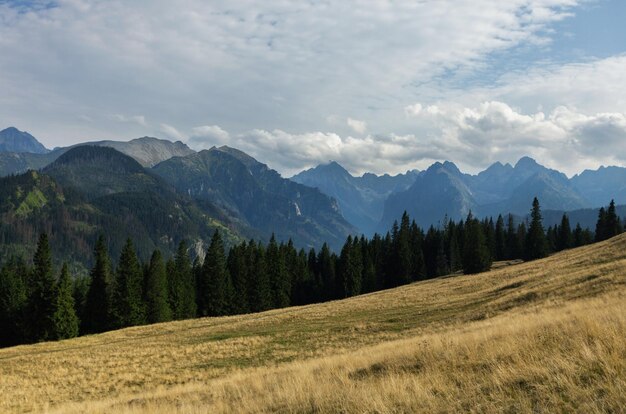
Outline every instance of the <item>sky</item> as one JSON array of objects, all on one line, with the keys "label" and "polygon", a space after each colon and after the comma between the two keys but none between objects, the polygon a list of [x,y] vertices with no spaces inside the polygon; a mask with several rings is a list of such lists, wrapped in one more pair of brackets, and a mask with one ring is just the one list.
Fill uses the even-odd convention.
[{"label": "sky", "polygon": [[625,0],[271,0],[178,0],[114,0],[0,1],[0,128],[11,126],[28,131],[49,148],[102,139],[127,140],[145,135],[182,141],[197,150],[223,145],[239,148],[287,176],[334,159],[353,173],[397,173],[426,167],[435,161],[452,160],[464,171],[477,172],[497,161],[514,163],[524,155],[571,175],[603,165],[626,165],[626,11]]}]

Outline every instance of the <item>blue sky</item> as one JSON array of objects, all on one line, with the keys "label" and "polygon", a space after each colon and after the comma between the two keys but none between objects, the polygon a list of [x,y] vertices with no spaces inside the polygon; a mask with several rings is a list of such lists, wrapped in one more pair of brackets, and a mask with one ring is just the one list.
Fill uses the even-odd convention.
[{"label": "blue sky", "polygon": [[225,144],[242,149],[286,175],[334,159],[353,172],[397,172],[424,167],[437,160],[451,159],[467,171],[477,171],[496,161],[513,162],[526,154],[570,174],[601,165],[626,163],[626,0],[429,0],[419,1],[361,0],[323,1],[272,1],[134,0],[64,0],[56,1],[0,1],[0,127],[12,125],[35,134],[49,148],[87,140],[108,139],[126,140],[145,135],[183,141],[196,149]]}]

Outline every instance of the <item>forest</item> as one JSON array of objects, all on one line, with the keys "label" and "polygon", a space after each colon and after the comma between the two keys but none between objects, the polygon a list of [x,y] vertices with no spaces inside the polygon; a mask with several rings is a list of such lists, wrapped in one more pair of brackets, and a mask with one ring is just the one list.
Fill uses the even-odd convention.
[{"label": "forest", "polygon": [[115,264],[110,256],[105,235],[99,236],[93,251],[94,261],[88,277],[73,277],[65,264],[55,270],[48,234],[41,234],[32,261],[15,255],[0,262],[0,346],[64,339],[132,326],[199,317],[233,315],[339,299],[398,286],[461,271],[466,274],[478,273],[489,269],[494,261],[521,259],[536,260],[558,251],[608,239],[622,232],[623,228],[612,200],[607,208],[600,209],[595,231],[571,225],[565,213],[559,225],[543,228],[540,203],[535,197],[528,222],[515,223],[513,216],[479,219],[470,212],[465,220],[444,220],[444,226],[422,229],[405,213],[385,235],[375,235],[371,238],[349,236],[337,255],[325,243],[319,251],[296,249],[292,242],[279,243],[273,236],[267,245],[253,240],[235,245],[227,251],[221,233],[216,229],[203,259],[197,257],[192,261],[187,244],[182,241],[173,257],[166,257],[157,249],[145,264],[139,260],[133,239],[127,239]]}]

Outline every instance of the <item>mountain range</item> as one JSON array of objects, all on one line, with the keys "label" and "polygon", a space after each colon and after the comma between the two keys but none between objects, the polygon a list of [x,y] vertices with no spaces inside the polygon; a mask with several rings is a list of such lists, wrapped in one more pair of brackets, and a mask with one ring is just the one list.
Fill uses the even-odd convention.
[{"label": "mountain range", "polygon": [[226,147],[194,152],[183,144],[147,137],[125,142],[103,141],[60,148],[45,154],[21,153],[0,153],[6,159],[17,154],[28,160],[36,160],[36,167],[29,164],[27,173],[19,168],[4,172],[11,175],[0,179],[0,254],[6,255],[30,249],[38,233],[44,231],[49,233],[59,257],[82,264],[90,260],[93,243],[99,233],[106,232],[113,257],[119,252],[127,237],[135,238],[140,255],[148,255],[155,247],[171,254],[181,240],[186,239],[199,254],[205,249],[215,229],[221,229],[227,243],[232,244],[250,238],[267,242],[273,233],[279,241],[292,240],[297,247],[318,247],[326,241],[334,250],[339,249],[346,237],[358,231],[341,216],[335,201],[318,190],[284,179],[275,171],[242,152]]},{"label": "mountain range", "polygon": [[[465,174],[452,162],[436,162],[424,171],[412,171],[395,176],[366,174],[361,177],[354,177],[336,162],[323,164],[295,175],[292,180],[317,188],[336,199],[345,217],[367,235],[377,232],[386,232],[405,210],[422,227],[441,224],[445,217],[457,220],[465,218],[470,211],[479,217],[510,213],[522,218],[527,214],[534,197],[538,197],[544,210],[553,212],[579,211],[579,218],[587,224],[597,217],[597,208],[607,205],[612,198],[619,204],[626,204],[626,167],[602,167],[594,171],[588,170],[571,178],[560,172],[541,165],[531,158],[523,156],[514,166],[497,162],[476,175]],[[364,183],[384,182],[384,186],[373,188]]]},{"label": "mountain range", "polygon": [[[444,218],[463,219],[470,211],[478,217],[512,213],[521,220],[528,214],[533,197],[539,197],[547,225],[556,223],[564,211],[571,212],[572,222],[592,228],[599,207],[614,199],[619,204],[626,204],[626,167],[606,167],[585,171],[571,178],[556,170],[545,167],[528,157],[522,157],[515,165],[498,163],[475,175],[463,173],[452,161],[438,162],[423,171],[414,170],[393,176],[369,174],[354,176],[336,162],[319,165],[286,179],[266,165],[239,150],[225,146],[197,152],[180,142],[144,137],[125,142],[111,141],[89,142],[49,151],[31,135],[13,128],[1,130],[0,176],[21,175],[0,179],[3,197],[0,207],[0,236],[6,240],[18,240],[11,231],[31,235],[53,223],[52,217],[64,216],[67,227],[58,229],[66,245],[73,239],[81,249],[81,257],[88,256],[88,245],[105,224],[116,230],[114,245],[121,245],[128,234],[141,236],[146,253],[155,246],[169,252],[180,239],[187,238],[201,251],[214,229],[223,228],[228,240],[234,241],[249,238],[268,240],[272,234],[284,241],[291,239],[299,247],[318,247],[326,241],[336,251],[349,234],[384,232],[406,211],[423,227],[440,224]],[[28,169],[40,172],[25,174]]]}]

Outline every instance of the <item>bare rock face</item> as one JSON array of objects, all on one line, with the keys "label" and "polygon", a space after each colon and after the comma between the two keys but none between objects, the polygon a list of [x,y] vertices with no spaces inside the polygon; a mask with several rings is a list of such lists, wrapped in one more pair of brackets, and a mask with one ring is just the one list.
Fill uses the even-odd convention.
[{"label": "bare rock face", "polygon": [[195,153],[187,145],[179,141],[173,142],[166,140],[149,137],[142,137],[127,142],[117,141],[102,141],[91,143],[91,145],[111,147],[135,159],[144,167],[151,167],[161,162],[174,157],[183,157]]}]

